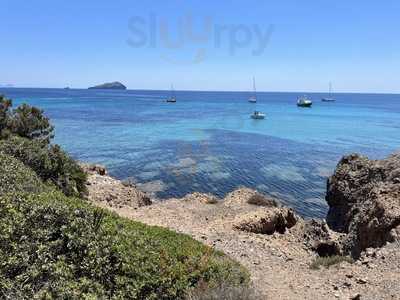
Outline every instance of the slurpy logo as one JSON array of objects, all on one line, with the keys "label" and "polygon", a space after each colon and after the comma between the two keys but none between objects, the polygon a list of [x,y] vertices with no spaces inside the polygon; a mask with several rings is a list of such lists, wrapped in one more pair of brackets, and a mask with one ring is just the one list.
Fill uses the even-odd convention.
[{"label": "slurpy logo", "polygon": [[261,56],[265,51],[270,41],[274,28],[273,24],[265,27],[255,24],[250,25],[240,24],[219,24],[215,22],[212,17],[205,17],[194,19],[191,14],[187,14],[175,20],[151,14],[147,17],[142,17],[138,16],[130,18],[129,25],[130,36],[127,41],[128,45],[135,48],[160,48],[164,50],[163,58],[171,63],[184,64],[195,64],[203,62],[206,59],[210,49],[226,51],[227,55],[234,56],[240,51],[247,51],[253,56]]}]

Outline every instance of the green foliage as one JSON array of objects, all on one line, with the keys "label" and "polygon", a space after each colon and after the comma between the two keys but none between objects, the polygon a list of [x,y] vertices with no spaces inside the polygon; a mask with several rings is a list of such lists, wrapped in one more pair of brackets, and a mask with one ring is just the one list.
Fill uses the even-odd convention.
[{"label": "green foliage", "polygon": [[58,187],[68,196],[83,196],[86,192],[86,184],[87,176],[86,174],[77,163],[77,162],[70,157],[57,145],[50,145],[44,144],[40,141],[36,140],[31,140],[14,136],[9,137],[11,138],[0,140],[0,153],[9,155],[21,161],[35,171],[40,178],[45,182],[50,182]]},{"label": "green foliage", "polygon": [[0,139],[8,134],[7,127],[9,121],[10,113],[10,109],[12,105],[12,101],[6,98],[2,95],[0,95]]},{"label": "green foliage", "polygon": [[23,192],[27,192],[36,193],[40,192],[44,190],[44,186],[41,181],[38,177],[35,172],[28,168],[21,162],[11,156],[0,154],[0,197],[8,193]]},{"label": "green foliage", "polygon": [[8,195],[0,199],[0,213],[2,220],[0,227],[0,298],[79,299],[183,299],[188,291],[202,283],[210,287],[247,285],[249,278],[248,273],[239,265],[223,255],[185,235],[178,234],[165,229],[149,226],[124,219],[104,210],[93,207],[79,199],[68,198],[59,192],[54,191],[41,194],[21,194]]},{"label": "green foliage", "polygon": [[339,263],[345,262],[352,263],[354,262],[352,258],[347,256],[345,256],[333,255],[335,256],[318,257],[314,260],[310,266],[311,269],[316,270],[320,269],[321,266],[328,268],[334,265],[341,264]]},{"label": "green foliage", "polygon": [[30,139],[36,139],[44,142],[49,143],[54,136],[53,132],[54,128],[50,123],[49,119],[43,114],[43,110],[31,106],[27,104],[22,104],[14,110],[11,118],[9,124],[9,128],[12,133],[17,135],[23,137]]},{"label": "green foliage", "polygon": [[54,136],[54,128],[51,124],[49,119],[45,116],[43,110],[31,106],[27,104],[23,104],[11,111],[12,105],[12,101],[0,95],[0,138],[5,138],[11,135],[11,134],[30,139],[35,139],[48,144]]}]

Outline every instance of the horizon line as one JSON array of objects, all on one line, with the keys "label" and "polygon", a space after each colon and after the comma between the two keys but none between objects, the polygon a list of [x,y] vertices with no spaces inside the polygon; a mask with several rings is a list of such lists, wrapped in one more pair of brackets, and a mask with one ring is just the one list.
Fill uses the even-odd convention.
[{"label": "horizon line", "polygon": [[[252,93],[252,90],[207,90],[185,89],[177,89],[176,92],[219,92],[246,93],[244,92]],[[347,92],[334,92],[331,94],[360,94],[381,95],[400,95],[400,92],[370,92],[352,91]],[[311,94],[321,94],[328,93],[325,91],[268,91],[258,90],[257,93],[288,93]],[[34,87],[12,86],[1,86],[0,84],[0,89],[42,89],[65,90],[65,87],[62,88],[58,87]],[[156,91],[169,92],[169,89],[141,89],[139,88],[135,89],[131,89],[127,88],[126,90],[112,89],[98,89],[96,90],[109,91]],[[89,90],[89,88],[69,88],[69,90]]]}]

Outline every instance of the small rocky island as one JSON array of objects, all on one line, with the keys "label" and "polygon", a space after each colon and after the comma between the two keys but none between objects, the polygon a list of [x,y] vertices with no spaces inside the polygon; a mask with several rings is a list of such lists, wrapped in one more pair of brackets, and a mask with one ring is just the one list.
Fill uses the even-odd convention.
[{"label": "small rocky island", "polygon": [[91,87],[88,88],[90,89],[103,89],[120,90],[126,90],[127,88],[126,86],[119,82],[113,82],[109,83],[106,83],[99,85]]}]

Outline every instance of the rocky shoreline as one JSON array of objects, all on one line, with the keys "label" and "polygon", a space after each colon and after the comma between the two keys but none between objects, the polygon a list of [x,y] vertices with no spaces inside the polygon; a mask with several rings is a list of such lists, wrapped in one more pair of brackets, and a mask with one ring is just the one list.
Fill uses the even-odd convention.
[{"label": "rocky shoreline", "polygon": [[[132,184],[124,183],[108,176],[104,167],[84,165],[85,169],[89,175],[88,184],[88,199],[98,205],[111,210],[122,216],[148,224],[166,227],[181,233],[189,234],[198,240],[226,253],[247,267],[251,274],[257,299],[400,299],[400,187],[400,155],[394,155],[384,160],[376,161],[355,154],[344,157],[339,163],[334,174],[328,181],[326,198],[329,208],[326,220],[304,220],[291,209],[280,205],[278,200],[267,197],[249,189],[241,188],[220,199],[210,195],[196,193],[180,199],[172,199],[162,202],[154,202]],[[324,267],[317,269],[311,268],[318,258],[343,258],[347,256],[355,260],[353,264],[347,259],[340,260],[337,264],[329,268]]]}]

